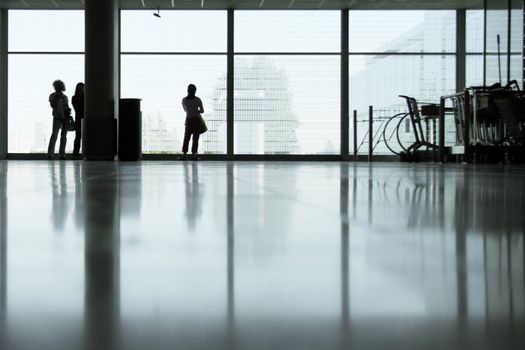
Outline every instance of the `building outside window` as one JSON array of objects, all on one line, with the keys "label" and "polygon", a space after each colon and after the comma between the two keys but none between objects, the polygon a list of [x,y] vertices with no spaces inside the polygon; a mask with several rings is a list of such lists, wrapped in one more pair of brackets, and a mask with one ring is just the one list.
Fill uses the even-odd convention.
[{"label": "building outside window", "polygon": [[[377,131],[382,129],[388,118],[402,112],[407,112],[406,102],[399,95],[415,97],[419,103],[439,103],[440,96],[455,92],[456,33],[456,11],[372,11],[349,11],[349,58],[350,110],[358,110],[358,124],[357,133],[359,153],[366,153],[368,149],[368,108],[373,105],[374,115],[374,154],[391,154],[384,144],[378,140],[381,136]],[[414,140],[412,129],[400,128],[400,139],[405,146],[410,145]],[[397,151],[401,151],[391,129],[386,134],[387,139],[391,138],[389,144],[395,146]],[[429,136],[432,141],[432,131]]]}]

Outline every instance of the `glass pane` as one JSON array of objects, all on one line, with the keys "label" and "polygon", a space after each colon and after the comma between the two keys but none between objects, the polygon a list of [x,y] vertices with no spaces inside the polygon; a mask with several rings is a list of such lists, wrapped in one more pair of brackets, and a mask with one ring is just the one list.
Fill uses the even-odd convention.
[{"label": "glass pane", "polygon": [[512,0],[511,19],[511,51],[514,53],[521,53],[523,45],[523,10],[522,6],[523,4],[522,0]]},{"label": "glass pane", "polygon": [[[49,95],[53,92],[52,84],[54,80],[59,79],[64,81],[67,89],[65,93],[68,97],[70,102],[77,82],[84,81],[84,55],[26,55],[10,54],[8,69],[8,152],[13,153],[46,153],[50,135],[51,135],[53,118],[48,100]],[[67,152],[71,152],[73,147],[74,133],[68,133]],[[55,151],[58,152],[59,142],[58,139]]]},{"label": "glass pane", "polygon": [[487,0],[487,52],[497,52],[498,48],[497,40],[497,36],[500,35],[500,48],[502,53],[507,51],[507,47],[508,15],[507,2],[499,0]]},{"label": "glass pane", "polygon": [[466,87],[475,86],[483,86],[483,55],[466,55]]},{"label": "glass pane", "polygon": [[466,51],[474,53],[482,53],[483,51],[484,20],[484,10],[466,10]]},{"label": "glass pane", "polygon": [[506,84],[507,76],[507,55],[502,53],[498,60],[498,55],[494,53],[487,55],[486,60],[486,85],[490,86],[496,83],[500,83],[504,85]]},{"label": "glass pane", "polygon": [[240,56],[235,59],[235,93],[234,122],[235,135],[234,145],[236,154],[340,154],[340,57],[335,56]]},{"label": "glass pane", "polygon": [[[358,114],[358,145],[363,144],[360,148],[360,153],[366,153],[368,148],[367,142],[368,138],[368,106],[373,106],[374,111],[374,144],[381,135],[376,132],[383,129],[387,120],[398,113],[407,112],[406,101],[397,95],[406,95],[415,97],[419,103],[439,103],[440,96],[455,92],[455,56],[437,56],[433,55],[411,56],[394,55],[390,56],[352,55],[350,59],[350,111],[357,110]],[[402,128],[401,140],[405,146],[413,142],[411,129]],[[374,154],[390,154],[383,141],[375,147]],[[397,141],[393,138],[390,144],[397,146]]]},{"label": "glass pane", "polygon": [[121,46],[123,52],[227,52],[227,11],[160,11],[162,18],[158,18],[152,15],[152,11],[142,11],[130,10],[121,12]]},{"label": "glass pane", "polygon": [[523,75],[523,58],[521,55],[517,55],[513,54],[512,56],[511,54],[510,67],[510,80],[517,80],[517,81],[522,89]]},{"label": "glass pane", "polygon": [[455,17],[455,11],[416,11],[412,10],[402,11],[350,11],[349,18],[349,44],[350,52],[455,52],[455,32],[456,28]]},{"label": "glass pane", "polygon": [[9,51],[32,51],[43,52],[47,51],[64,52],[80,52],[84,51],[84,11],[80,11],[62,10],[58,11],[46,10],[10,10],[8,24],[9,29],[8,40]]},{"label": "glass pane", "polygon": [[185,115],[181,103],[182,98],[186,96],[188,83],[194,83],[197,87],[197,95],[202,99],[205,112],[204,117],[210,130],[200,138],[199,153],[226,153],[226,116],[225,109],[226,93],[224,89],[226,72],[226,55],[122,55],[121,64],[121,94],[123,98],[142,98],[143,134],[143,153],[180,153],[184,132]]},{"label": "glass pane", "polygon": [[340,52],[340,11],[237,11],[235,15],[235,52]]}]

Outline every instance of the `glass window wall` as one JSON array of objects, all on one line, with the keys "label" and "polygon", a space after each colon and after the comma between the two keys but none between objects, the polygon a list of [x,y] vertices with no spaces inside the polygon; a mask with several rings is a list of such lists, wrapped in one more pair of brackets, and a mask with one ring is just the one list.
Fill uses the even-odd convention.
[{"label": "glass window wall", "polygon": [[205,111],[204,115],[209,131],[202,137],[199,148],[199,153],[226,153],[226,136],[225,91],[223,87],[225,78],[226,57],[222,55],[157,55],[153,54],[143,55],[122,55],[121,66],[121,81],[123,98],[142,98],[143,138],[143,152],[153,154],[180,153],[184,134],[184,127],[185,115],[181,102],[183,97],[187,95],[187,84],[192,83],[198,87],[197,95],[202,99]]},{"label": "glass window wall", "polygon": [[[48,101],[49,96],[53,91],[52,82],[57,79],[63,80],[66,86],[66,94],[70,101],[77,83],[84,81],[84,11],[54,10],[39,11],[11,10],[9,13],[8,42],[8,153],[46,153],[53,123],[52,111]],[[67,152],[71,152],[73,147],[74,133],[68,133]],[[59,140],[54,151],[58,152]]]},{"label": "glass window wall", "polygon": [[235,17],[234,128],[234,153],[239,154],[340,154],[340,11],[237,11]]},{"label": "glass window wall", "polygon": [[[234,154],[340,154],[341,11],[235,11],[234,43]],[[180,153],[184,127],[184,112],[180,103],[190,82],[198,86],[197,95],[203,99],[209,131],[201,140],[201,153],[226,154],[226,113],[227,11],[163,11],[161,20],[151,15],[151,11],[121,11],[121,97],[126,98],[141,97],[143,116],[143,153]],[[456,36],[456,11],[349,11],[349,108],[359,113],[358,138],[366,144],[368,106],[374,106],[377,129],[389,116],[406,110],[406,104],[398,95],[410,95],[422,102],[437,102],[440,95],[455,92]],[[45,153],[52,123],[51,110],[47,101],[54,79],[64,79],[70,99],[77,82],[84,80],[84,11],[25,11],[13,10],[9,12],[8,149],[9,153]],[[487,15],[487,85],[499,81],[496,36],[501,38],[501,73],[503,81],[507,78],[508,10],[498,7],[496,1],[489,0]],[[468,10],[466,25],[466,86],[483,84],[484,10]],[[521,35],[511,35],[510,78],[522,80],[523,71]],[[523,26],[521,1],[513,1],[510,20],[512,33],[521,32]],[[374,153],[388,152],[378,144]],[[67,149],[71,152],[73,137],[71,133]],[[361,152],[366,152],[368,146],[364,143]]]},{"label": "glass window wall", "polygon": [[465,81],[467,87],[472,86],[479,86],[483,85],[483,56],[484,34],[484,10],[466,10],[466,74]]},{"label": "glass window wall", "polygon": [[180,102],[187,94],[187,86],[191,83],[197,85],[197,95],[202,99],[205,111],[204,115],[209,131],[201,138],[199,152],[209,154],[226,154],[226,117],[225,108],[226,94],[225,89],[226,65],[227,11],[163,11],[160,19],[151,15],[151,11],[130,11],[121,11],[121,43],[122,47],[121,70],[121,97],[126,98],[142,98],[143,132],[143,152],[149,154],[169,154],[180,153],[184,134],[185,113]]},{"label": "glass window wall", "polygon": [[226,24],[227,16],[226,11],[162,11],[160,18],[151,15],[151,11],[133,10],[121,11],[121,52],[175,53],[186,52],[205,52],[226,53],[227,28]]},{"label": "glass window wall", "polygon": [[314,53],[325,52],[336,53],[340,52],[340,11],[235,11],[235,52],[256,53],[266,52],[281,53],[292,52],[296,53],[307,52]]},{"label": "glass window wall", "polygon": [[[391,154],[382,139],[382,134],[378,131],[383,129],[389,118],[399,113],[407,112],[406,100],[399,97],[400,94],[415,97],[419,103],[439,103],[440,96],[455,92],[455,69],[456,57],[455,53],[456,11],[373,11],[350,11],[349,20],[349,45],[350,49],[349,70],[349,91],[350,111],[356,110],[358,114],[357,135],[358,153],[368,153],[368,124],[369,106],[373,106],[374,116],[373,145],[375,154]],[[400,140],[406,148],[415,140],[410,125],[406,123],[407,128],[400,128]],[[396,135],[386,132],[385,137],[396,151],[402,151],[395,139]],[[435,134],[429,125],[430,142]]]},{"label": "glass window wall", "polygon": [[456,28],[455,11],[418,11],[412,10],[396,11],[374,10],[372,11],[350,11],[349,20],[349,31],[350,35],[349,50],[355,53],[387,52],[398,53],[422,53],[443,52],[454,53],[456,44],[455,32]]}]

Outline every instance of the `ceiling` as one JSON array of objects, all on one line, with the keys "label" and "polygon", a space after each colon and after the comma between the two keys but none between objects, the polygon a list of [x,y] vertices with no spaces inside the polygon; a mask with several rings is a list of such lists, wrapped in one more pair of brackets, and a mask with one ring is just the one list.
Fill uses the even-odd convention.
[{"label": "ceiling", "polygon": [[[119,0],[120,8],[125,9],[155,9],[159,7],[163,9],[225,9],[229,8],[240,9],[339,9],[345,8],[354,9],[451,9],[474,8],[482,8],[483,0]],[[0,0],[0,7],[12,9],[83,9],[86,0]]]}]

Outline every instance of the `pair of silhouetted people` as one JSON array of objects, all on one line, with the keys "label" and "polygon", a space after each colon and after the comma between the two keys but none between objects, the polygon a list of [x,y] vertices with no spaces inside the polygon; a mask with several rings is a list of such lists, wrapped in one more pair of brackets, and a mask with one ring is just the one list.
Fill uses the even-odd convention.
[{"label": "pair of silhouetted people", "polygon": [[203,121],[201,113],[205,113],[202,102],[200,98],[196,96],[196,85],[190,84],[187,89],[188,94],[182,101],[183,108],[186,113],[185,126],[185,130],[182,150],[183,156],[181,159],[185,160],[187,156],[190,138],[193,138],[191,151],[193,160],[200,160],[197,156],[199,138],[202,131],[204,121]]},{"label": "pair of silhouetted people", "polygon": [[[54,92],[49,97],[49,102],[52,109],[53,123],[51,135],[48,148],[48,159],[54,159],[55,146],[59,131],[60,133],[59,159],[65,160],[65,151],[67,140],[68,125],[71,115],[71,108],[69,107],[68,98],[64,93],[66,89],[64,82],[60,80],[53,81]],[[78,83],[76,87],[75,95],[72,102],[75,109],[75,129],[76,135],[74,143],[74,147],[73,156],[79,157],[81,137],[81,122],[84,112],[84,83]]]}]

